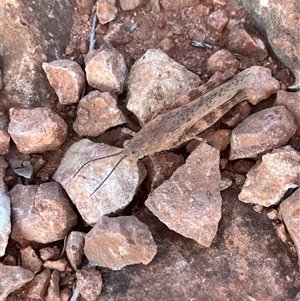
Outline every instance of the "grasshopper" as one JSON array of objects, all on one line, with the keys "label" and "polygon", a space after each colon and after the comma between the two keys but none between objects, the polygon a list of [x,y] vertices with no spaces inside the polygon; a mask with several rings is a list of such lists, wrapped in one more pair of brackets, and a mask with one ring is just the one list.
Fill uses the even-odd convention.
[{"label": "grasshopper", "polygon": [[[244,100],[247,100],[253,104],[256,104],[279,90],[279,82],[271,76],[270,70],[262,67],[253,66],[230,78],[230,73],[225,74],[216,81],[209,82],[195,89],[178,99],[173,105],[171,110],[159,115],[142,128],[131,140],[126,140],[123,145],[123,150],[110,156],[123,155],[116,164],[112,171],[106,177],[98,187],[94,190],[93,194],[99,189],[125,157],[127,157],[137,160],[147,156],[151,156],[158,152],[176,148],[190,140],[197,138],[198,135],[217,121],[227,112],[233,107]],[[103,159],[108,157],[96,158],[83,164],[76,172],[74,177],[78,174],[83,167],[91,162]],[[260,88],[263,80],[268,90]],[[229,78],[226,82],[216,87],[219,82]]]}]

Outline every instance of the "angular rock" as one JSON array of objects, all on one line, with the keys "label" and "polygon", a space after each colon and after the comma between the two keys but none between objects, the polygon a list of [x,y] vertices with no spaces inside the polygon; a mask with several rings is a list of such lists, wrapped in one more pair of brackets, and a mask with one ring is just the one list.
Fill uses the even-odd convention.
[{"label": "angular rock", "polygon": [[66,244],[66,254],[69,262],[75,271],[80,267],[84,253],[84,246],[85,234],[84,232],[72,231],[69,235]]},{"label": "angular rock", "polygon": [[72,104],[78,102],[81,96],[83,89],[85,85],[85,75],[81,67],[77,62],[65,59],[57,60],[48,63],[43,63],[42,66],[52,87],[53,87],[58,97],[59,102],[64,105]]},{"label": "angular rock", "polygon": [[114,218],[104,216],[99,218],[98,222],[86,236],[84,251],[86,256],[92,264],[103,267],[107,267],[114,270],[119,270],[128,265],[142,263],[146,266],[152,260],[156,253],[157,249],[151,233],[146,225],[141,222],[134,216],[122,216]]},{"label": "angular rock", "polygon": [[67,288],[65,288],[60,291],[60,295],[61,301],[70,301],[73,294],[72,293],[71,289]]},{"label": "angular rock", "polygon": [[241,158],[254,158],[271,150],[277,148],[286,144],[294,134],[296,130],[296,126],[292,115],[284,106],[276,106],[258,112],[251,115],[238,125],[232,132],[230,140],[231,149],[230,150],[230,160],[233,160]]},{"label": "angular rock", "polygon": [[5,108],[0,104],[0,155],[5,155],[8,153],[9,149],[9,147],[10,137],[8,133],[8,129],[9,119]]},{"label": "angular rock", "polygon": [[101,293],[102,285],[102,278],[100,272],[94,268],[87,268],[89,269],[85,269],[77,270],[76,274],[77,280],[76,284],[81,295],[84,299],[91,301],[96,301],[98,297]]},{"label": "angular rock", "polygon": [[123,92],[123,86],[126,79],[128,73],[125,60],[123,56],[116,50],[113,48],[103,47],[98,50],[95,50],[88,53],[85,59],[86,67],[85,66],[87,80],[89,85],[101,91],[105,92],[109,92],[119,94]]},{"label": "angular rock", "polygon": [[48,284],[49,286],[51,275],[51,271],[48,269],[46,269],[41,272],[42,273],[37,274],[28,286],[30,287],[28,292],[27,297],[37,299],[43,299],[45,296],[47,290]]},{"label": "angular rock", "polygon": [[132,10],[136,8],[141,5],[142,1],[143,0],[119,0],[120,6],[123,11]]},{"label": "angular rock", "polygon": [[257,37],[250,35],[247,30],[244,26],[237,23],[232,26],[228,35],[227,49],[232,52],[247,56],[247,55],[256,59],[259,61],[263,61],[268,55],[266,48],[262,40]]},{"label": "angular rock", "polygon": [[228,70],[232,71],[235,75],[238,71],[239,67],[239,62],[228,50],[224,49],[223,49],[216,52],[210,56],[207,62],[207,71],[211,74],[213,74],[218,71],[221,72],[226,72],[224,71]]},{"label": "angular rock", "polygon": [[168,10],[177,11],[181,10],[186,7],[193,6],[197,4],[198,4],[199,1],[197,0],[162,0],[161,3],[162,7]]},{"label": "angular rock", "polygon": [[59,286],[60,276],[58,271],[54,270],[51,275],[50,283],[48,287],[47,295],[46,296],[45,301],[61,301],[60,296],[60,290]]},{"label": "angular rock", "polygon": [[52,247],[46,247],[39,250],[40,254],[40,256],[44,261],[49,260],[54,260],[59,259],[61,253],[61,249],[56,246]]},{"label": "angular rock", "polygon": [[68,199],[66,199],[63,191],[60,185],[54,182],[49,182],[39,185],[29,185],[25,186],[18,184],[10,191],[12,206],[12,238],[21,244],[27,245],[27,241],[33,241],[43,243],[48,243],[63,239],[77,222],[77,216],[71,204]]},{"label": "angular rock", "polygon": [[219,151],[202,142],[190,155],[183,166],[179,167],[169,179],[152,192],[146,201],[145,204],[160,220],[172,230],[184,236],[195,240],[202,246],[209,247],[218,230],[218,224],[221,218],[221,210],[222,200],[220,194],[219,186],[221,178],[219,168]]},{"label": "angular rock", "polygon": [[222,9],[218,9],[220,10],[215,11],[208,16],[206,23],[219,32],[222,32],[225,28],[229,20],[227,11]]},{"label": "angular rock", "polygon": [[231,131],[227,129],[218,129],[220,130],[212,131],[207,131],[200,135],[201,138],[210,145],[212,146],[220,151],[224,151],[229,144]]},{"label": "angular rock", "polygon": [[298,92],[289,92],[281,90],[277,91],[276,100],[273,106],[283,106],[293,115],[295,123],[297,127],[297,130],[296,132],[299,136],[300,132],[300,105],[299,107],[300,99],[300,91]]},{"label": "angular rock", "polygon": [[35,274],[41,271],[42,266],[43,264],[41,260],[36,254],[34,249],[30,246],[20,250],[21,253],[22,267],[31,271]]},{"label": "angular rock", "polygon": [[267,207],[278,204],[288,189],[298,187],[299,185],[300,161],[300,153],[296,151],[290,146],[285,146],[272,151],[271,153],[265,154],[262,158],[261,162],[257,162],[248,172],[246,181],[239,196],[240,201],[247,203],[252,203],[261,205]]},{"label": "angular rock", "polygon": [[200,17],[204,15],[208,15],[214,10],[214,6],[213,3],[209,2],[204,2],[197,5],[193,8],[195,12],[196,15]]},{"label": "angular rock", "polygon": [[44,262],[43,266],[48,269],[55,270],[62,272],[66,271],[66,269],[68,262],[65,258],[63,258],[55,261],[47,260]]},{"label": "angular rock", "polygon": [[47,107],[41,107],[32,109],[14,108],[10,109],[10,121],[8,131],[20,152],[27,154],[33,153],[44,152],[48,150],[56,150],[63,144],[67,136],[67,126],[65,122],[62,118]]},{"label": "angular rock", "polygon": [[77,113],[77,117],[73,125],[74,130],[81,136],[88,136],[95,137],[103,133],[110,128],[126,122],[126,118],[120,110],[118,109],[116,100],[110,93],[106,92],[93,91],[80,100]]},{"label": "angular rock", "polygon": [[101,24],[105,24],[110,22],[114,20],[115,19],[118,12],[118,10],[116,6],[116,1],[114,0],[99,0],[97,3],[97,9],[96,11],[98,19]]},{"label": "angular rock", "polygon": [[90,14],[95,2],[94,0],[71,0],[70,2],[72,3],[81,15],[88,14]]},{"label": "angular rock", "polygon": [[11,203],[9,195],[7,191],[7,189],[6,185],[3,180],[8,165],[3,156],[0,156],[0,218],[0,257],[2,257],[5,253],[6,248],[11,230]]},{"label": "angular rock", "polygon": [[1,263],[0,264],[0,299],[1,301],[5,301],[7,296],[14,291],[20,288],[30,281],[34,278],[34,274],[30,271],[18,266],[8,266]]},{"label": "angular rock", "polygon": [[297,252],[298,256],[298,260],[300,263],[300,221],[299,217],[300,207],[300,191],[298,188],[293,194],[286,199],[280,203],[280,212],[283,218],[284,223],[295,245]]},{"label": "angular rock", "polygon": [[71,146],[64,156],[53,178],[62,185],[77,208],[82,217],[88,224],[92,225],[96,223],[101,216],[112,213],[127,206],[131,202],[139,183],[139,171],[137,161],[128,158],[122,155],[122,150],[102,143],[96,143],[92,142],[87,139],[82,139]]},{"label": "angular rock", "polygon": [[[201,82],[198,76],[188,70],[183,66],[179,64],[170,58],[162,51],[158,49],[150,49],[139,59],[135,63],[132,67],[127,82],[128,87],[127,100],[127,109],[133,112],[137,117],[141,125],[144,125],[164,111],[175,101],[182,95],[187,93],[194,88],[198,86]],[[143,80],[141,83],[141,77]]]}]

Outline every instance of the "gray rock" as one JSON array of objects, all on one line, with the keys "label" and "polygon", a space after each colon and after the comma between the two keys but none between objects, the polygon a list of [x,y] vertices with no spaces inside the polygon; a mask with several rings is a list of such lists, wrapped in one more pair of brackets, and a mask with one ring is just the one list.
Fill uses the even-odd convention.
[{"label": "gray rock", "polygon": [[230,160],[233,160],[241,158],[251,158],[264,154],[273,149],[277,148],[286,144],[294,134],[296,131],[296,125],[292,115],[284,106],[277,106],[257,112],[251,115],[239,124],[232,132],[230,140]]},{"label": "gray rock", "polygon": [[278,204],[288,189],[298,187],[299,185],[300,161],[300,153],[289,146],[285,146],[272,151],[272,152],[264,155],[261,161],[258,161],[248,172],[246,181],[239,196],[240,201],[247,203],[252,203],[261,205],[267,207]]},{"label": "gray rock", "polygon": [[62,185],[77,208],[82,217],[88,224],[92,225],[96,223],[101,216],[112,213],[127,206],[131,201],[139,184],[139,172],[138,165],[136,160],[132,160],[122,155],[122,149],[114,147],[101,143],[96,143],[92,142],[87,139],[82,139],[71,146],[63,158],[53,178]]},{"label": "gray rock", "polygon": [[0,301],[5,301],[7,296],[14,291],[20,288],[30,281],[34,278],[34,274],[30,271],[21,267],[17,266],[8,266],[1,263],[0,264]]},{"label": "gray rock", "polygon": [[202,142],[190,155],[183,166],[179,167],[169,179],[152,192],[146,201],[145,204],[159,219],[171,229],[184,236],[195,240],[200,244],[204,246],[209,247],[218,230],[218,224],[221,218],[221,210],[222,200],[220,194],[219,186],[221,178],[219,168],[219,151]]},{"label": "gray rock", "polygon": [[166,55],[164,52],[158,49],[150,49],[139,59],[135,62],[130,71],[127,82],[128,87],[127,100],[127,109],[133,112],[137,117],[141,125],[144,125],[164,111],[175,101],[182,95],[187,93],[194,88],[198,86],[201,82],[198,76],[189,71],[183,66],[179,64]]},{"label": "gray rock", "polygon": [[114,218],[104,216],[99,218],[98,222],[86,236],[84,251],[86,256],[92,264],[103,267],[107,267],[114,270],[119,270],[128,265],[142,263],[145,265],[151,262],[156,253],[157,248],[150,231],[149,231],[147,226],[141,222],[134,216],[122,216]]},{"label": "gray rock", "polygon": [[29,185],[25,186],[18,184],[10,191],[12,206],[12,238],[21,244],[27,245],[27,241],[33,241],[43,243],[48,243],[63,239],[77,222],[77,216],[69,200],[65,198],[64,192],[59,184],[54,182],[48,182],[40,185]]},{"label": "gray rock", "polygon": [[85,232],[73,231],[69,234],[66,244],[66,254],[69,262],[75,271],[80,267],[84,253],[84,249]]},{"label": "gray rock", "polygon": [[47,290],[48,284],[49,286],[51,275],[51,271],[48,269],[46,269],[41,272],[42,273],[37,274],[28,286],[29,286],[29,290],[27,296],[30,298],[39,299],[43,299],[45,296]]},{"label": "gray rock", "polygon": [[110,93],[106,92],[92,91],[82,99],[80,101],[78,106],[77,117],[73,125],[74,130],[81,136],[88,136],[95,137],[103,133],[110,128],[126,122],[126,118],[123,114],[118,108],[116,99]]}]

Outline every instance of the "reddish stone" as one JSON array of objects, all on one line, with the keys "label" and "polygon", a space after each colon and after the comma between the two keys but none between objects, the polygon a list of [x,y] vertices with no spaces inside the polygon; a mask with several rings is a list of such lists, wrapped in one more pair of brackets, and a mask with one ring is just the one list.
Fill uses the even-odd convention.
[{"label": "reddish stone", "polygon": [[30,270],[35,274],[42,270],[41,269],[43,264],[41,260],[36,254],[34,249],[30,246],[29,246],[24,249],[21,249],[21,253],[22,267],[26,269]]},{"label": "reddish stone", "polygon": [[177,11],[181,10],[186,7],[190,6],[194,6],[198,4],[200,2],[197,0],[162,0],[161,3],[162,7],[168,10]]},{"label": "reddish stone", "polygon": [[9,119],[5,108],[0,104],[0,155],[5,155],[8,153],[9,149],[9,147],[10,137],[8,133],[8,129]]},{"label": "reddish stone", "polygon": [[43,265],[43,266],[48,269],[55,270],[62,272],[66,271],[66,269],[68,262],[65,258],[61,258],[63,259],[54,260],[56,261],[46,260]]},{"label": "reddish stone", "polygon": [[49,260],[54,260],[59,259],[61,253],[61,249],[57,246],[53,246],[55,247],[46,247],[39,250],[40,254],[40,256],[44,261]]},{"label": "reddish stone", "polygon": [[222,9],[220,9],[210,14],[207,19],[207,24],[218,31],[218,32],[222,32],[226,26],[229,20],[227,11]]},{"label": "reddish stone", "polygon": [[88,16],[91,12],[95,2],[94,0],[73,0],[71,1],[70,1],[75,7],[81,15],[88,14]]},{"label": "reddish stone", "polygon": [[54,270],[51,275],[50,283],[48,287],[47,295],[45,299],[45,301],[61,301],[60,296],[60,290],[59,286],[60,276],[58,271]]},{"label": "reddish stone", "polygon": [[80,267],[84,253],[84,247],[85,233],[76,231],[72,231],[69,235],[66,244],[66,254],[70,264],[73,268],[75,271]]},{"label": "reddish stone", "polygon": [[213,74],[218,71],[220,72],[224,72],[228,70],[232,71],[234,74],[238,73],[239,66],[239,62],[228,50],[224,49],[223,49],[216,52],[212,55],[209,58],[207,62],[207,71],[211,74]]},{"label": "reddish stone", "polygon": [[136,8],[141,5],[142,0],[119,0],[120,6],[123,11],[132,10]]},{"label": "reddish stone", "polygon": [[105,24],[114,20],[115,19],[118,12],[118,10],[116,7],[116,1],[114,0],[101,0],[97,1],[97,9],[96,11],[98,19],[101,24]]},{"label": "reddish stone", "polygon": [[49,269],[45,269],[40,273],[35,276],[28,286],[29,286],[29,290],[27,296],[27,297],[37,299],[43,299],[45,296],[47,290],[48,284],[49,286],[51,276],[51,272]]}]

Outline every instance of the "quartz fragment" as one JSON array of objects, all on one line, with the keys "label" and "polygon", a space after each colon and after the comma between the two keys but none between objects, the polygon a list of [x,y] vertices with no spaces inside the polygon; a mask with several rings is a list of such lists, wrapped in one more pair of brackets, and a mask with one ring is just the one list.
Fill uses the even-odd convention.
[{"label": "quartz fragment", "polygon": [[165,181],[163,184],[153,191],[146,201],[145,204],[159,219],[171,229],[184,236],[195,240],[200,244],[207,247],[211,245],[212,241],[216,234],[221,216],[221,210],[222,200],[220,194],[219,186],[221,178],[219,168],[219,151],[202,142],[191,154],[184,165],[178,168],[174,173],[169,180]]}]

